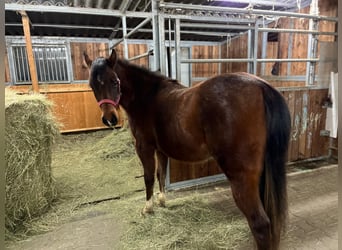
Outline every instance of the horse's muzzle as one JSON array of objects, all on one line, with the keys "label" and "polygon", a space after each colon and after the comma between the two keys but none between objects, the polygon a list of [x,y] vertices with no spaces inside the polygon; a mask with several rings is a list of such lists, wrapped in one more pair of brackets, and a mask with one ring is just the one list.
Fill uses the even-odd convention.
[{"label": "horse's muzzle", "polygon": [[109,127],[115,127],[113,126],[117,125],[118,121],[117,117],[114,115],[112,115],[110,120],[108,120],[104,117],[102,117],[102,120],[103,124]]}]

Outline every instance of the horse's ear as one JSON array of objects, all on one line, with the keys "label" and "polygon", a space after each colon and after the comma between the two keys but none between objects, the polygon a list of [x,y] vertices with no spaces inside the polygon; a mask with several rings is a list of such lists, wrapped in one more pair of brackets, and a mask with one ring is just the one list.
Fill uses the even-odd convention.
[{"label": "horse's ear", "polygon": [[91,60],[85,50],[83,53],[84,60],[86,64],[87,67],[90,68],[92,63],[92,60]]},{"label": "horse's ear", "polygon": [[117,61],[117,55],[115,49],[112,49],[112,53],[111,54],[108,58],[107,60],[110,66],[113,67],[114,67]]}]

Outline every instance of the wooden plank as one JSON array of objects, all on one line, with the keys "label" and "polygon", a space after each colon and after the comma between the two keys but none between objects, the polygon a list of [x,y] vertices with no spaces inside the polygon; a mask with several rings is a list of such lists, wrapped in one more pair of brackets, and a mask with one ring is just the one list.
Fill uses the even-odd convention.
[{"label": "wooden plank", "polygon": [[326,109],[322,107],[323,100],[327,97],[329,91],[325,90],[312,90],[311,93],[312,99],[313,97],[313,101],[311,104],[311,112],[313,113],[313,117],[312,136],[312,144],[311,157],[325,156],[328,155],[328,137],[320,135],[320,130],[324,130],[326,117]]},{"label": "wooden plank", "polygon": [[47,93],[47,98],[54,102],[53,111],[54,115],[58,118],[58,120],[62,125],[61,130],[62,132],[71,131],[75,131],[88,129],[101,128],[105,128],[101,120],[101,111],[98,106],[95,98],[92,92],[76,92],[54,93]]},{"label": "wooden plank", "polygon": [[287,102],[291,118],[291,131],[290,144],[288,153],[288,157],[289,161],[291,161],[295,160],[295,158],[292,153],[294,150],[294,143],[297,139],[297,132],[295,129],[294,123],[295,123],[294,119],[295,113],[295,92],[293,91],[286,91],[287,97]]},{"label": "wooden plank", "polygon": [[32,48],[32,43],[30,29],[30,21],[25,11],[19,11],[22,17],[23,28],[26,44],[26,48],[28,60],[30,75],[32,83],[32,87],[34,92],[38,93],[39,91],[38,79],[36,67],[34,56]]},{"label": "wooden plank", "polygon": [[8,58],[7,50],[4,51],[6,51],[4,59],[5,61],[5,82],[11,82],[10,72]]},{"label": "wooden plank", "polygon": [[301,122],[299,136],[298,159],[304,159],[305,157],[306,137],[306,131],[308,123],[309,101],[310,97],[309,95],[309,91],[305,90],[306,91],[301,91],[302,99],[301,118]]},{"label": "wooden plank", "polygon": [[[280,93],[282,94],[288,106],[289,106],[289,95],[290,91],[281,91]],[[290,161],[290,156],[292,148],[292,141],[290,137],[289,147],[288,145],[288,151],[287,160]],[[292,114],[290,114],[291,116],[291,122],[292,120]],[[291,129],[291,136],[292,134],[292,127]]]}]

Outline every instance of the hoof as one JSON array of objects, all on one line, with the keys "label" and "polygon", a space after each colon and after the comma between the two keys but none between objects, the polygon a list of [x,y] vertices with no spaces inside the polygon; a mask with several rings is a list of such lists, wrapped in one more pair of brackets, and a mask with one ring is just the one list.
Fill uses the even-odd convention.
[{"label": "hoof", "polygon": [[153,208],[153,204],[152,200],[148,200],[150,201],[147,201],[145,206],[142,211],[142,215],[151,214],[153,214],[154,213]]},{"label": "hoof", "polygon": [[158,199],[157,204],[161,207],[166,207],[165,203],[166,205],[166,200],[165,195],[164,193],[160,193],[158,196]]}]

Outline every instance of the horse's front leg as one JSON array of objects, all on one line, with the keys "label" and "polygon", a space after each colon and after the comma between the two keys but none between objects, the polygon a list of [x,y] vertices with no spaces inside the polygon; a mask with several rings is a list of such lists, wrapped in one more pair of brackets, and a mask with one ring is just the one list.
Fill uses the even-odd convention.
[{"label": "horse's front leg", "polygon": [[137,141],[136,142],[136,150],[139,157],[142,163],[144,170],[144,179],[146,190],[146,204],[142,212],[142,214],[151,213],[153,213],[153,189],[155,177],[155,157],[154,159],[155,148],[151,146],[142,144]]},{"label": "horse's front leg", "polygon": [[158,204],[163,207],[165,207],[165,181],[166,177],[167,161],[168,159],[166,155],[159,151],[156,151],[157,160],[158,160],[157,176],[159,184],[160,193],[158,197]]}]

